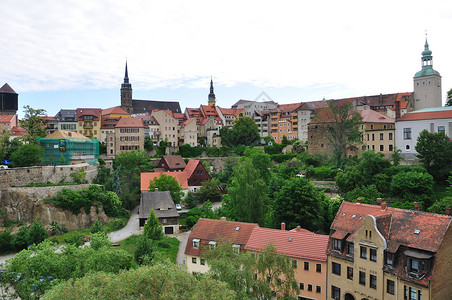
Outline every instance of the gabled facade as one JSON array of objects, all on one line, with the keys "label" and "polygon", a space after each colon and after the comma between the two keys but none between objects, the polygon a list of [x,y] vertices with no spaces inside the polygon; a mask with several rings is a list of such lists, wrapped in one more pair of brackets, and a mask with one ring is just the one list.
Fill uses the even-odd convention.
[{"label": "gabled facade", "polygon": [[124,118],[120,118],[116,125],[113,133],[106,133],[107,153],[108,156],[115,156],[121,153],[126,151],[137,150],[144,150],[144,131],[145,127],[142,119],[136,118],[131,118],[128,117]]},{"label": "gabled facade", "polygon": [[245,247],[246,251],[261,252],[270,242],[274,245],[278,254],[285,255],[291,259],[295,274],[294,278],[296,282],[298,290],[297,295],[297,299],[313,299],[326,300],[327,288],[326,282],[327,276],[326,252],[328,241],[328,236],[316,234],[306,230],[296,230],[286,231],[284,222],[280,230],[257,227],[254,228]]},{"label": "gabled facade", "polygon": [[396,147],[402,151],[401,155],[407,159],[414,159],[417,153],[415,149],[418,137],[423,130],[426,130],[431,133],[435,133],[442,132],[451,139],[452,135],[452,107],[440,107],[436,108],[425,109],[408,113],[396,120],[396,128],[395,133]]},{"label": "gabled facade", "polygon": [[10,130],[14,127],[17,127],[18,125],[18,116],[16,115],[0,115],[0,129],[3,130]]},{"label": "gabled facade", "polygon": [[243,111],[243,109],[232,109],[222,108],[217,106],[216,109],[217,112],[224,125],[224,126],[231,127],[234,125],[234,121],[238,120],[240,115]]},{"label": "gabled facade", "polygon": [[190,118],[183,123],[181,127],[181,137],[183,140],[182,144],[187,144],[193,147],[197,146],[198,144],[198,127],[196,123],[196,119],[194,118]]},{"label": "gabled facade", "polygon": [[358,111],[362,118],[363,123],[361,127],[363,145],[361,147],[361,151],[372,150],[378,153],[381,153],[388,157],[394,152],[395,142],[395,120],[381,113],[369,109],[367,110],[362,110]]},{"label": "gabled facade", "polygon": [[212,179],[210,175],[200,160],[190,159],[185,168],[185,172],[187,173],[188,185],[192,187],[199,187],[201,186],[203,182],[209,181]]},{"label": "gabled facade", "polygon": [[77,132],[89,138],[93,138],[100,139],[101,117],[101,108],[77,108],[77,119],[78,123],[77,128]]},{"label": "gabled facade", "polygon": [[154,110],[151,114],[155,119],[158,123],[160,127],[159,131],[160,133],[160,140],[167,140],[170,145],[174,147],[178,145],[178,132],[180,127],[179,120],[174,117],[171,111],[163,110]]},{"label": "gabled facade", "polygon": [[449,253],[452,249],[452,231],[450,227],[451,220],[450,216],[427,213],[416,210],[407,210],[389,207],[379,199],[380,205],[370,205],[358,203],[343,202],[330,229],[330,236],[327,250],[328,272],[328,299],[404,299],[416,300],[445,299],[452,294],[452,274],[449,270],[452,266],[452,258]]},{"label": "gabled facade", "polygon": [[196,273],[204,273],[208,271],[209,267],[205,261],[201,257],[202,252],[207,251],[218,243],[224,240],[231,242],[237,251],[243,251],[246,244],[254,228],[259,224],[227,221],[223,216],[220,220],[206,219],[201,218],[193,228],[189,236],[185,249],[185,264],[187,272]]},{"label": "gabled facade", "polygon": [[185,170],[186,164],[182,156],[178,155],[166,155],[168,156],[163,156],[157,165],[156,170],[158,169],[162,171],[169,172],[180,172]]},{"label": "gabled facade", "polygon": [[58,124],[58,126],[57,124],[58,130],[67,131],[77,131],[77,110],[67,109],[61,109],[55,116],[55,120],[57,120]]},{"label": "gabled facade", "polygon": [[110,108],[106,109],[103,109],[101,113],[101,129],[100,142],[105,143],[106,143],[106,134],[109,133],[113,133],[115,127],[118,123],[120,118],[130,118],[131,115],[127,112],[122,109],[118,106]]},{"label": "gabled facade", "polygon": [[323,101],[317,101],[303,102],[299,108],[297,112],[298,122],[297,120],[298,132],[298,139],[305,142],[308,141],[308,125],[311,120],[316,116],[320,109],[326,106],[326,101],[322,100]]},{"label": "gabled facade", "polygon": [[139,226],[141,227],[145,225],[146,221],[149,217],[149,214],[152,208],[153,209],[165,234],[174,234],[179,233],[179,214],[176,209],[174,202],[169,191],[143,191],[141,194],[140,206],[139,215]]}]

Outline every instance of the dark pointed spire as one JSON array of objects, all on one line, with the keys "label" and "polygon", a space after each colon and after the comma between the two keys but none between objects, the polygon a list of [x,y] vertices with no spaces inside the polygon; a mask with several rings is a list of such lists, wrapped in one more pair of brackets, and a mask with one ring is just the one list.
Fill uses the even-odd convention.
[{"label": "dark pointed spire", "polygon": [[124,83],[129,83],[128,72],[127,61],[126,59],[125,72]]},{"label": "dark pointed spire", "polygon": [[211,75],[210,90],[210,92],[208,96],[208,105],[212,107],[215,107],[216,103],[215,102],[215,98],[216,98],[214,93],[213,80]]}]

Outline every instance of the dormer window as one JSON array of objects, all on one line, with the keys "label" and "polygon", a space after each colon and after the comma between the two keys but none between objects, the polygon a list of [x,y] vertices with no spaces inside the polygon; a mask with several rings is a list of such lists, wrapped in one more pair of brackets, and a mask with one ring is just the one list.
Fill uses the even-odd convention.
[{"label": "dormer window", "polygon": [[353,257],[354,255],[354,243],[349,242],[348,241],[346,245],[347,253],[346,251],[347,256],[349,256]]},{"label": "dormer window", "polygon": [[386,252],[385,255],[386,255],[385,264],[390,267],[394,267],[394,260],[395,256],[394,253]]},{"label": "dormer window", "polygon": [[199,249],[199,244],[200,240],[198,239],[193,239],[193,248],[195,249]]},{"label": "dormer window", "polygon": [[335,251],[342,252],[342,240],[332,238],[334,239],[332,239],[333,241],[333,250]]},{"label": "dormer window", "polygon": [[432,255],[421,251],[413,250],[407,250],[404,252],[407,258],[406,261],[406,271],[409,276],[416,278],[421,278],[429,271],[430,263]]},{"label": "dormer window", "polygon": [[216,244],[216,242],[214,241],[210,241],[209,244],[209,249],[211,250],[215,248]]}]

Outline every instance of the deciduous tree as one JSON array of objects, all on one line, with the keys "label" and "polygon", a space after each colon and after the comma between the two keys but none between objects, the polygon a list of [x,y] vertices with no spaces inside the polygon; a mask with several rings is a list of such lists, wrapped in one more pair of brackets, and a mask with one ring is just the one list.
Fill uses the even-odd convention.
[{"label": "deciduous tree", "polygon": [[43,162],[44,149],[40,145],[32,143],[28,143],[30,144],[25,144],[20,146],[11,156],[11,162],[14,167],[24,167],[35,166]]},{"label": "deciduous tree", "polygon": [[24,108],[24,118],[19,121],[19,125],[26,130],[29,136],[34,139],[41,138],[46,136],[45,123],[45,118],[46,110],[42,109],[34,109],[27,105],[22,108]]},{"label": "deciduous tree", "polygon": [[158,189],[158,191],[169,191],[174,202],[175,203],[180,203],[181,200],[183,195],[182,188],[178,181],[172,176],[167,175],[162,173],[160,177],[156,177],[152,180],[150,181],[149,188],[150,191],[155,191],[153,190]]},{"label": "deciduous tree", "polygon": [[232,129],[226,128],[228,127],[223,127],[220,131],[222,138],[222,145],[235,147],[233,146],[243,145],[248,146],[257,143],[260,139],[259,131],[257,125],[252,118],[246,117],[242,117],[234,122]]}]

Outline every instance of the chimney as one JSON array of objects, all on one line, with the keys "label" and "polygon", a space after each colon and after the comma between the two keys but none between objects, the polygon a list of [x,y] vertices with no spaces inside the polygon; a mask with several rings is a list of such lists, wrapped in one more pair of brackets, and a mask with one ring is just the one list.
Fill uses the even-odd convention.
[{"label": "chimney", "polygon": [[396,116],[395,118],[396,120],[400,118],[401,116],[400,101],[395,101],[395,116]]},{"label": "chimney", "polygon": [[285,225],[286,225],[283,221],[281,224],[281,230],[284,231],[285,231]]},{"label": "chimney", "polygon": [[413,209],[417,211],[421,210],[420,209],[420,205],[419,202],[414,202],[413,205]]},{"label": "chimney", "polygon": [[450,216],[451,214],[451,208],[449,207],[447,208],[445,208],[445,214]]},{"label": "chimney", "polygon": [[158,192],[158,188],[155,188],[154,192]]},{"label": "chimney", "polygon": [[381,205],[382,203],[382,198],[377,198],[376,201],[377,205]]},{"label": "chimney", "polygon": [[226,221],[226,216],[225,218],[224,216],[220,218],[220,221]]},{"label": "chimney", "polygon": [[361,198],[357,198],[356,202],[357,204],[361,204],[362,203],[362,199]]},{"label": "chimney", "polygon": [[301,226],[299,225],[297,225],[296,229],[297,227],[297,231],[300,231],[301,230]]},{"label": "chimney", "polygon": [[382,202],[381,205],[381,210],[386,210],[387,206],[387,203],[386,202]]}]

